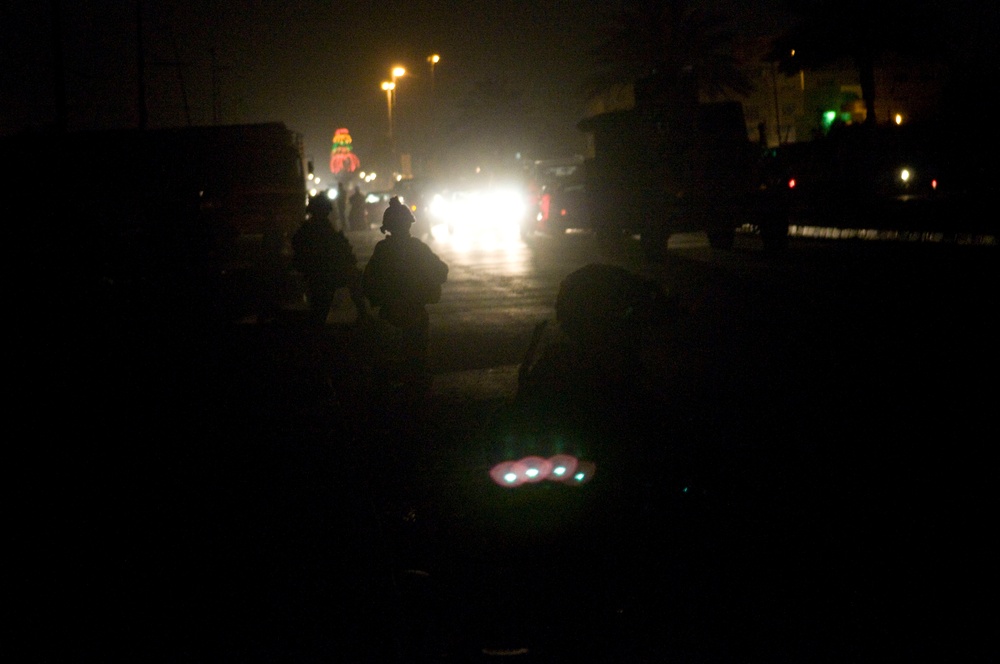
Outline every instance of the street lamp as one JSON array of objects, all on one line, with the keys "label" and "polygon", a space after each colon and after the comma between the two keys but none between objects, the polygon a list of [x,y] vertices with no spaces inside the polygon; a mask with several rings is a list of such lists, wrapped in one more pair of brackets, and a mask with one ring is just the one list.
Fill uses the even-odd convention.
[{"label": "street lamp", "polygon": [[435,66],[440,60],[440,56],[437,54],[433,54],[428,56],[427,60],[430,64],[431,84],[431,93],[433,97],[433,93],[434,95],[435,81],[434,74],[435,70]]},{"label": "street lamp", "polygon": [[[391,81],[394,91],[397,79],[398,78],[403,76],[406,74],[406,70],[401,66],[397,66],[391,69]],[[396,94],[393,90],[393,104],[395,105],[396,98]]]}]

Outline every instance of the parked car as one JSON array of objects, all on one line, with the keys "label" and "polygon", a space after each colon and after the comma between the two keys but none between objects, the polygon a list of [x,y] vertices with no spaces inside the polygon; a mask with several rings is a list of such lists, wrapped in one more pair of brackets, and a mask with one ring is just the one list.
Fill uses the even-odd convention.
[{"label": "parked car", "polygon": [[860,124],[839,128],[823,138],[778,148],[778,160],[786,182],[789,207],[789,221],[791,225],[915,232],[948,233],[995,231],[998,225],[977,212],[982,191],[976,182],[966,153],[954,154],[955,147],[938,128],[927,126],[881,126],[873,130]]},{"label": "parked car", "polygon": [[552,235],[559,235],[574,230],[590,230],[592,226],[588,212],[585,185],[582,181],[572,182],[559,182],[544,186],[540,194],[534,231]]}]

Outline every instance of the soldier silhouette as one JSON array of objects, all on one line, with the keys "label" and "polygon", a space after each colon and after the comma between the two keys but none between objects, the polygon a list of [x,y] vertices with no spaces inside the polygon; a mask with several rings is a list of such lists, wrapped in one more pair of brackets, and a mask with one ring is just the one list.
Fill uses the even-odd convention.
[{"label": "soldier silhouette", "polygon": [[382,378],[391,382],[422,382],[426,380],[426,358],[429,336],[429,316],[426,305],[438,302],[441,296],[441,288],[448,276],[448,266],[423,242],[409,233],[415,220],[413,213],[394,196],[383,216],[383,222],[380,230],[389,235],[377,243],[363,273],[362,289],[372,306],[378,309],[378,317],[390,326],[399,339],[400,356],[390,360],[383,366],[377,368]]},{"label": "soldier silhouette", "polygon": [[345,287],[350,290],[352,300],[358,312],[358,322],[367,317],[367,305],[360,288],[360,272],[352,247],[343,232],[335,229],[330,222],[329,215],[332,210],[332,203],[326,195],[319,195],[311,199],[307,208],[307,218],[292,238],[295,266],[305,276],[309,311],[309,321],[317,326],[325,324],[337,290]]}]

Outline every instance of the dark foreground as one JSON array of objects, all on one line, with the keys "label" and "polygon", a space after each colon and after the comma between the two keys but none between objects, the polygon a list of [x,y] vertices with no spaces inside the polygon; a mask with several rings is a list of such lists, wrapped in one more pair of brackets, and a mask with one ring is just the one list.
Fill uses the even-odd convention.
[{"label": "dark foreground", "polygon": [[19,343],[9,445],[16,453],[13,503],[17,626],[29,661],[471,661],[485,649],[536,661],[763,661],[989,660],[996,650],[985,644],[995,590],[992,539],[996,494],[989,462],[996,426],[995,247],[797,245],[782,259],[737,252],[712,265],[678,255],[654,271],[678,300],[678,312],[648,348],[662,405],[647,418],[621,424],[633,447],[600,458],[618,459],[634,476],[606,467],[581,490],[514,494],[488,483],[484,425],[500,404],[389,401],[366,390],[366,368],[350,329],[308,330],[291,314],[266,325],[214,327],[163,319],[111,323],[86,316],[26,326]]}]

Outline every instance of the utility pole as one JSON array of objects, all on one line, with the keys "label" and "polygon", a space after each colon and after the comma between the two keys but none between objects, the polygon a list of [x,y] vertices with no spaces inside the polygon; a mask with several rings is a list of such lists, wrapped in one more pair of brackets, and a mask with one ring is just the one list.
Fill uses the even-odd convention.
[{"label": "utility pole", "polygon": [[136,32],[137,82],[137,93],[138,97],[137,102],[138,124],[139,129],[146,129],[148,125],[148,111],[146,103],[145,64],[144,57],[142,8],[142,4],[141,0],[136,0]]},{"label": "utility pole", "polygon": [[778,143],[779,146],[783,144],[781,133],[780,109],[778,93],[778,82],[777,78],[778,74],[777,67],[777,63],[772,63],[771,72],[772,76],[775,118],[775,125]]},{"label": "utility pole", "polygon": [[220,121],[221,111],[220,86],[218,71],[217,57],[214,45],[210,50],[211,66],[211,86],[212,108],[212,125],[218,125]]},{"label": "utility pole", "polygon": [[175,68],[181,93],[185,116],[187,126],[192,126],[191,116],[184,75],[183,67],[188,66],[189,63],[179,61],[179,49],[178,51],[176,36],[172,34],[171,41],[174,58],[172,62],[156,62],[153,64],[164,66],[170,66]]},{"label": "utility pole", "polygon": [[68,127],[68,109],[65,78],[65,64],[62,40],[62,32],[61,27],[62,21],[61,0],[51,0],[52,45],[53,49],[53,79],[56,113],[55,123],[59,132],[66,131]]}]

